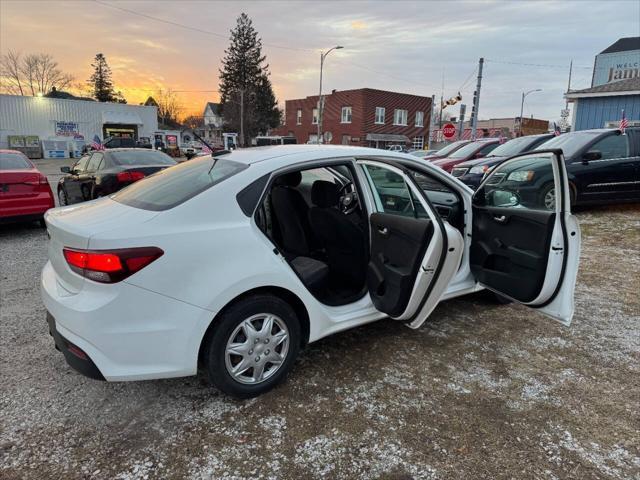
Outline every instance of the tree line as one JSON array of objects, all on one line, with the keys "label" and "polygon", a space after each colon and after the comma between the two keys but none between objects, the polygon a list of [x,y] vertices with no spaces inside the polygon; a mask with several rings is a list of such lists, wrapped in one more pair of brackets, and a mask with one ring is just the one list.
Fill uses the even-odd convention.
[{"label": "tree line", "polygon": [[[262,52],[262,41],[247,14],[243,13],[237,19],[235,27],[231,31],[229,47],[225,50],[219,74],[219,94],[225,130],[239,132],[241,145],[247,145],[251,137],[264,133],[280,124],[282,113],[278,106],[270,78],[269,66]],[[74,84],[74,77],[62,71],[52,55],[43,53],[22,55],[18,52],[10,51],[0,57],[0,90],[11,94],[29,96],[47,96],[63,98],[78,98],[63,91],[70,89],[88,91],[91,99],[101,102],[127,103],[124,95],[115,89],[111,70],[104,55],[100,52],[93,58],[91,75],[85,84]],[[182,107],[179,97],[170,89],[160,89],[143,104],[158,107],[158,119],[161,124],[174,127],[179,126]],[[191,128],[202,124],[202,117],[192,116],[185,119]]]}]

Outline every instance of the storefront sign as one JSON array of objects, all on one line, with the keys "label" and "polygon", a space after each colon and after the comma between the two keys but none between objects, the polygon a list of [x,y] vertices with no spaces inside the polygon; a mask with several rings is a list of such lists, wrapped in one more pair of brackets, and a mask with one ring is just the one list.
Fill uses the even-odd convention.
[{"label": "storefront sign", "polygon": [[55,121],[55,136],[70,136],[72,137],[79,134],[79,124],[75,122],[67,122]]}]

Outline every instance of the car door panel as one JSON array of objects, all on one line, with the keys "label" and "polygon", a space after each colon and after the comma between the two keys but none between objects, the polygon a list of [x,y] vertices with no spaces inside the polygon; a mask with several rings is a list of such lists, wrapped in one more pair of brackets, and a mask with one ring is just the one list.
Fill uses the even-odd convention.
[{"label": "car door panel", "polygon": [[[470,250],[470,268],[476,279],[481,285],[525,305],[535,308],[565,324],[570,324],[573,314],[573,296],[580,252],[580,232],[577,220],[571,215],[569,186],[562,151],[554,150],[525,154],[514,157],[501,164],[492,171],[474,194],[472,208],[472,238]],[[553,194],[552,202],[547,202],[549,192]],[[553,182],[550,192],[549,179]]]},{"label": "car door panel", "polygon": [[370,216],[371,234],[371,258],[368,266],[367,281],[372,300],[377,309],[385,312],[392,316],[397,316],[402,314],[408,303],[420,263],[427,246],[433,235],[433,226],[431,221],[426,219],[403,217],[391,214],[381,213],[374,213]]}]

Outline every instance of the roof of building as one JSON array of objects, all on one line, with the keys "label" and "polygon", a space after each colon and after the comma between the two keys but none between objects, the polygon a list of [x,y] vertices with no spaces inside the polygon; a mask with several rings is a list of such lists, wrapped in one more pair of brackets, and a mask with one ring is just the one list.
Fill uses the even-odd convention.
[{"label": "roof of building", "polygon": [[602,54],[613,53],[627,51],[636,50],[640,50],[640,37],[628,37],[624,38],[621,38],[601,52],[599,53]]},{"label": "roof of building", "polygon": [[204,113],[206,114],[207,108],[211,108],[212,113],[215,115],[220,115],[221,113],[221,103],[209,102],[205,105]]},{"label": "roof of building", "polygon": [[627,95],[631,95],[640,94],[640,77],[633,78],[622,80],[580,90],[574,90],[570,91],[565,94],[565,98],[578,98],[588,96],[604,96]]}]

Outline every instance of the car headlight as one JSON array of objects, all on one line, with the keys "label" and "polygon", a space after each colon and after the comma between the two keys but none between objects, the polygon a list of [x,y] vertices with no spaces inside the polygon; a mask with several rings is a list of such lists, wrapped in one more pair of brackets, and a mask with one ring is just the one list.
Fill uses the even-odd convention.
[{"label": "car headlight", "polygon": [[532,181],[535,175],[535,171],[529,170],[519,170],[510,173],[507,178],[508,181],[524,182],[528,182]]},{"label": "car headlight", "polygon": [[470,173],[473,174],[482,174],[486,173],[489,169],[489,167],[485,165],[481,166],[475,166],[470,169]]}]

